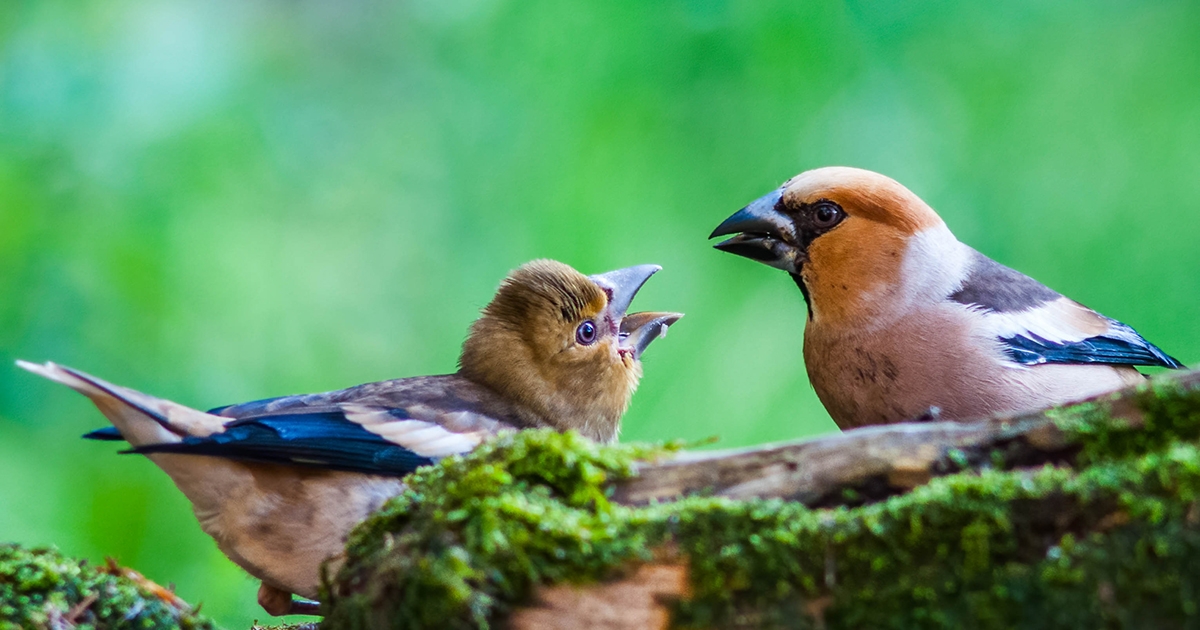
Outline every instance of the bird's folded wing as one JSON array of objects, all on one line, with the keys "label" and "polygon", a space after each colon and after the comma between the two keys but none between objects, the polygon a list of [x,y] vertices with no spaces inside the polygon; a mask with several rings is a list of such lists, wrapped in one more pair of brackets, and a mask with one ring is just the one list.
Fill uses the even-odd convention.
[{"label": "bird's folded wing", "polygon": [[1180,363],[1146,340],[1129,326],[1100,314],[1063,296],[1032,278],[990,259],[971,249],[968,272],[961,286],[949,299],[978,313],[985,334],[992,334],[998,339],[1009,358],[1018,364],[1031,365],[1047,363],[1163,366],[1173,368],[1184,367]]},{"label": "bird's folded wing", "polygon": [[325,392],[321,393],[275,397],[212,408],[206,412],[210,414],[234,418],[240,418],[292,413],[306,413],[324,411],[335,409],[334,402],[330,397],[338,392]]},{"label": "bird's folded wing", "polygon": [[1132,366],[1158,366],[1176,369],[1184,367],[1182,363],[1147,341],[1130,328],[1115,321],[1113,333],[1072,341],[1054,341],[1043,338],[1033,333],[1000,338],[1012,360],[1027,365],[1047,363],[1127,365]]},{"label": "bird's folded wing", "polygon": [[179,443],[149,445],[125,451],[132,453],[174,453],[215,456],[262,463],[286,464],[391,476],[403,476],[442,457],[468,452],[486,437],[486,432],[454,432],[435,422],[413,419],[402,409],[383,409],[347,404],[333,411],[240,418],[227,423],[224,431],[205,437],[186,437]]},{"label": "bird's folded wing", "polygon": [[1049,363],[1159,366],[1171,368],[1182,368],[1182,364],[1145,339],[1132,328],[1118,321],[1108,318],[1066,298],[1061,297],[1032,309],[999,313],[988,311],[984,316],[1011,359],[1019,364],[1030,365]]}]

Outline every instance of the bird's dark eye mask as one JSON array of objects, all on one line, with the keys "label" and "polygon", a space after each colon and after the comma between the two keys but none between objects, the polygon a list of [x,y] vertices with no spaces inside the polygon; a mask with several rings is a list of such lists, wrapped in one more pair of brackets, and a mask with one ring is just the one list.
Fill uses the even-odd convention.
[{"label": "bird's dark eye mask", "polygon": [[808,202],[796,202],[785,199],[781,190],[776,190],[748,205],[727,219],[713,231],[710,238],[730,234],[736,235],[718,244],[715,248],[795,273],[807,260],[807,249],[815,239],[838,226],[847,216],[843,208],[833,200],[821,198]]},{"label": "bird's dark eye mask", "polygon": [[833,201],[823,198],[812,202],[801,203],[799,207],[794,210],[787,208],[786,204],[781,200],[782,212],[791,217],[797,236],[797,246],[806,251],[815,239],[840,225],[847,215],[840,205]]}]

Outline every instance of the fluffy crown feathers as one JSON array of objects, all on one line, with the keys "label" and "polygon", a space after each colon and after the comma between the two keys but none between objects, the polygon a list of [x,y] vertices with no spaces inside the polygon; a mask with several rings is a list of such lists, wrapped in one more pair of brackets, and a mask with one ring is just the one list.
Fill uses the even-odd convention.
[{"label": "fluffy crown feathers", "polygon": [[557,313],[562,322],[574,322],[582,318],[595,316],[605,307],[607,300],[605,293],[591,280],[566,264],[548,259],[538,259],[525,264],[508,275],[502,282],[494,298],[484,309],[482,319],[491,319],[510,326],[524,326],[539,311],[549,314]]}]

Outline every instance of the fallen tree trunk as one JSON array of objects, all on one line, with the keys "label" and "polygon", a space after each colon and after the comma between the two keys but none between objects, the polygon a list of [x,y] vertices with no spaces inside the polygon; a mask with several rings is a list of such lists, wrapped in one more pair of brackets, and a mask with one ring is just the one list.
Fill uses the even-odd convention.
[{"label": "fallen tree trunk", "polygon": [[[1145,407],[1160,402],[1153,389],[1130,388],[1060,408],[969,422],[920,422],[866,427],[814,440],[731,451],[683,453],[666,461],[638,465],[636,477],[617,483],[614,501],[635,506],[701,492],[736,498],[783,498],[818,507],[846,503],[838,496],[848,489],[866,490],[870,499],[901,493],[936,477],[967,468],[1036,466],[1046,463],[1071,463],[1084,442],[1082,433],[1100,429],[1125,431],[1144,428],[1146,421]],[[1173,399],[1177,390],[1189,391],[1200,387],[1200,371],[1167,374],[1157,379],[1158,388],[1171,388],[1166,397]]]},{"label": "fallen tree trunk", "polygon": [[491,624],[519,628],[578,627],[1024,627],[1181,626],[1195,621],[1200,595],[1200,372],[1163,374],[1146,385],[1046,412],[967,423],[925,422],[859,429],[823,439],[732,452],[669,453],[643,446],[597,447],[574,436],[534,432],[501,439],[460,460],[450,460],[414,475],[409,491],[354,532],[345,565],[328,583],[326,627],[471,627]]}]

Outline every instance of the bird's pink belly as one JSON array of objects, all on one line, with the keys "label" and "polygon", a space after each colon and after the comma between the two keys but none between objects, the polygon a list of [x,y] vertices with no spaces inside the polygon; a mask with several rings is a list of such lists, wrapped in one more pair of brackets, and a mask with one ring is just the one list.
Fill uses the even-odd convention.
[{"label": "bird's pink belly", "polygon": [[844,429],[874,424],[882,424],[921,419],[966,420],[985,417],[999,413],[1030,411],[1083,398],[1120,387],[1139,377],[1130,367],[1123,370],[1101,365],[1045,365],[1026,367],[1009,364],[974,348],[958,349],[946,344],[932,349],[897,348],[894,344],[816,343],[806,340],[805,354],[807,371],[817,394],[838,426]]}]

